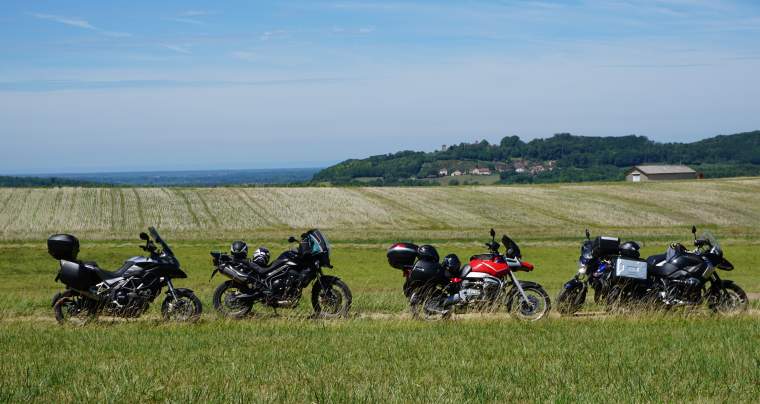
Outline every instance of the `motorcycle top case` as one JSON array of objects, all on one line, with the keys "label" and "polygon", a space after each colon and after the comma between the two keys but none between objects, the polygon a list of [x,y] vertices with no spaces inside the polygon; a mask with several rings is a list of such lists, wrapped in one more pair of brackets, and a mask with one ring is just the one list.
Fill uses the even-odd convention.
[{"label": "motorcycle top case", "polygon": [[648,275],[647,268],[647,262],[643,260],[637,260],[628,258],[618,257],[615,261],[615,267],[613,274],[615,277],[639,280],[646,280]]},{"label": "motorcycle top case", "polygon": [[96,273],[91,269],[80,263],[62,260],[58,278],[64,284],[74,289],[81,290],[86,290],[100,282],[100,280]]},{"label": "motorcycle top case", "polygon": [[76,261],[79,251],[79,241],[75,236],[67,234],[54,234],[47,239],[48,253],[54,258],[58,260]]},{"label": "motorcycle top case", "polygon": [[418,245],[411,243],[404,243],[402,242],[393,244],[387,251],[387,258],[390,266],[397,269],[411,269],[417,257]]},{"label": "motorcycle top case", "polygon": [[592,253],[595,257],[599,257],[611,255],[618,255],[619,253],[620,242],[619,238],[613,237],[601,236],[597,236],[592,242]]},{"label": "motorcycle top case", "polygon": [[424,282],[432,280],[436,280],[444,278],[444,271],[442,266],[438,262],[418,260],[414,265],[409,275],[409,281],[422,281]]}]

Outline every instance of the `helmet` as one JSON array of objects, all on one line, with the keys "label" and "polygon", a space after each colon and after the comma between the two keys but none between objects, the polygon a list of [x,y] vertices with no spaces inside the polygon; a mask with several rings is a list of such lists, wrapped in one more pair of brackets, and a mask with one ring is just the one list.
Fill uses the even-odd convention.
[{"label": "helmet", "polygon": [[420,259],[424,261],[437,262],[439,261],[439,255],[436,249],[431,245],[423,245],[419,247],[417,252]]},{"label": "helmet", "polygon": [[446,273],[450,277],[455,277],[459,275],[461,267],[461,262],[456,254],[450,254],[444,257],[442,265]]},{"label": "helmet", "polygon": [[639,244],[633,241],[628,241],[620,245],[620,251],[621,255],[631,258],[639,258],[640,254],[639,252],[640,248]]},{"label": "helmet", "polygon": [[248,252],[248,248],[247,244],[243,241],[235,241],[231,244],[230,251],[232,256],[237,259],[243,259],[247,258]]},{"label": "helmet", "polygon": [[251,261],[256,264],[263,267],[268,265],[270,257],[270,251],[265,247],[260,247],[253,251]]}]

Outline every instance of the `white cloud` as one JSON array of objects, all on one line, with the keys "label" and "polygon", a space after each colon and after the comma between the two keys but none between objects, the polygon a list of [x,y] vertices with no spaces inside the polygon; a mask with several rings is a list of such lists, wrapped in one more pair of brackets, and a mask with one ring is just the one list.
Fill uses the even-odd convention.
[{"label": "white cloud", "polygon": [[162,46],[167,49],[171,50],[178,53],[186,54],[190,54],[191,52],[188,48],[187,46],[177,45],[167,44],[163,44]]},{"label": "white cloud", "polygon": [[183,23],[197,25],[202,25],[206,24],[202,21],[196,19],[179,17],[174,17],[170,18],[166,18],[166,20]]},{"label": "white cloud", "polygon": [[257,59],[258,55],[253,52],[247,51],[235,51],[231,53],[231,56],[236,59],[247,61],[253,61]]},{"label": "white cloud", "polygon": [[187,10],[180,13],[181,16],[188,17],[206,16],[209,15],[216,14],[216,12],[214,12],[206,10]]},{"label": "white cloud", "polygon": [[75,17],[68,17],[59,15],[39,13],[31,13],[30,15],[36,18],[51,21],[70,26],[95,31],[103,35],[111,37],[132,37],[131,33],[104,30],[92,25],[86,20]]},{"label": "white cloud", "polygon": [[39,19],[49,20],[52,21],[67,25],[85,29],[97,30],[97,28],[92,25],[87,21],[79,18],[75,18],[49,14],[35,13],[30,14]]},{"label": "white cloud", "polygon": [[369,27],[363,27],[358,30],[358,32],[363,34],[370,33],[375,31],[375,27],[371,26]]},{"label": "white cloud", "polygon": [[260,37],[260,40],[265,41],[275,38],[280,38],[285,37],[286,31],[282,30],[275,30],[273,31],[267,31],[263,33]]}]

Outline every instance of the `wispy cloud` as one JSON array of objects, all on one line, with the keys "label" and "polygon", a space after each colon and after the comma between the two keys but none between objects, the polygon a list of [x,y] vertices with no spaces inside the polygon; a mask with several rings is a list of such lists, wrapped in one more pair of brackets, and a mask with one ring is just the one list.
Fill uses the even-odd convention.
[{"label": "wispy cloud", "polygon": [[186,54],[190,54],[191,52],[189,48],[187,46],[170,44],[163,44],[162,46],[167,49],[178,53]]},{"label": "wispy cloud", "polygon": [[187,10],[180,13],[180,16],[189,17],[207,16],[210,15],[216,14],[218,13],[214,11],[202,10]]},{"label": "wispy cloud", "polygon": [[258,55],[256,53],[248,51],[235,51],[231,53],[231,56],[236,59],[247,61],[253,61],[257,59],[258,59]]},{"label": "wispy cloud", "polygon": [[32,16],[39,19],[51,21],[73,27],[95,31],[103,35],[111,37],[131,37],[133,34],[126,32],[110,31],[99,28],[93,25],[86,20],[76,17],[70,17],[52,14],[38,13],[29,13]]},{"label": "wispy cloud", "polygon": [[83,19],[63,16],[50,14],[36,13],[31,13],[32,16],[39,19],[48,20],[67,25],[80,28],[94,30],[98,29],[92,25],[87,21]]},{"label": "wispy cloud", "polygon": [[275,30],[273,31],[267,31],[263,33],[260,37],[261,42],[262,41],[267,41],[271,39],[278,38],[283,38],[287,36],[287,35],[286,31],[282,30]]},{"label": "wispy cloud", "polygon": [[203,25],[206,23],[204,22],[196,19],[180,17],[171,17],[165,19],[167,20],[182,23],[188,24],[199,25]]},{"label": "wispy cloud", "polygon": [[314,77],[312,78],[278,79],[264,80],[194,80],[190,81],[180,80],[92,80],[33,80],[11,81],[0,81],[0,92],[43,92],[76,90],[135,89],[170,88],[210,88],[233,87],[245,87],[302,84],[325,83],[351,80],[350,78],[334,77]]}]

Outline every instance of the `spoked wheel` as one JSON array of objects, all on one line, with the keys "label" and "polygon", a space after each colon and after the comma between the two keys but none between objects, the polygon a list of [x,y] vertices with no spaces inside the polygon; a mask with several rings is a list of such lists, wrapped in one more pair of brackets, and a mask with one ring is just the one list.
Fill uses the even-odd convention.
[{"label": "spoked wheel", "polygon": [[175,321],[179,322],[190,321],[198,321],[202,312],[202,305],[200,301],[192,291],[180,289],[175,289],[176,299],[169,293],[166,297],[162,305],[161,311],[164,319],[168,321]]},{"label": "spoked wheel", "polygon": [[312,296],[311,298],[315,316],[322,318],[336,318],[346,316],[350,308],[352,301],[352,296],[349,288],[340,278],[323,276],[314,283],[312,290]]},{"label": "spoked wheel", "polygon": [[435,321],[450,318],[451,310],[444,309],[444,304],[446,300],[446,295],[442,290],[434,285],[430,285],[417,288],[411,292],[409,298],[412,317],[416,319],[422,319],[430,321]]},{"label": "spoked wheel", "polygon": [[241,301],[238,296],[244,293],[240,290],[240,286],[231,281],[226,281],[218,286],[213,296],[213,303],[214,307],[222,316],[236,319],[243,318],[251,312],[253,304],[252,302]]},{"label": "spoked wheel", "polygon": [[713,298],[709,306],[713,312],[725,315],[731,315],[740,313],[746,311],[748,307],[748,298],[745,292],[738,285],[731,283],[724,283],[721,286],[718,296]]},{"label": "spoked wheel", "polygon": [[95,318],[96,309],[94,301],[80,295],[66,295],[59,293],[54,298],[53,306],[55,317],[59,324],[69,324],[77,326],[85,325]]},{"label": "spoked wheel", "polygon": [[544,317],[549,313],[551,306],[550,299],[547,293],[541,286],[535,285],[523,285],[522,287],[528,300],[526,300],[516,288],[508,302],[507,307],[507,311],[518,319],[526,321],[536,321]]}]

